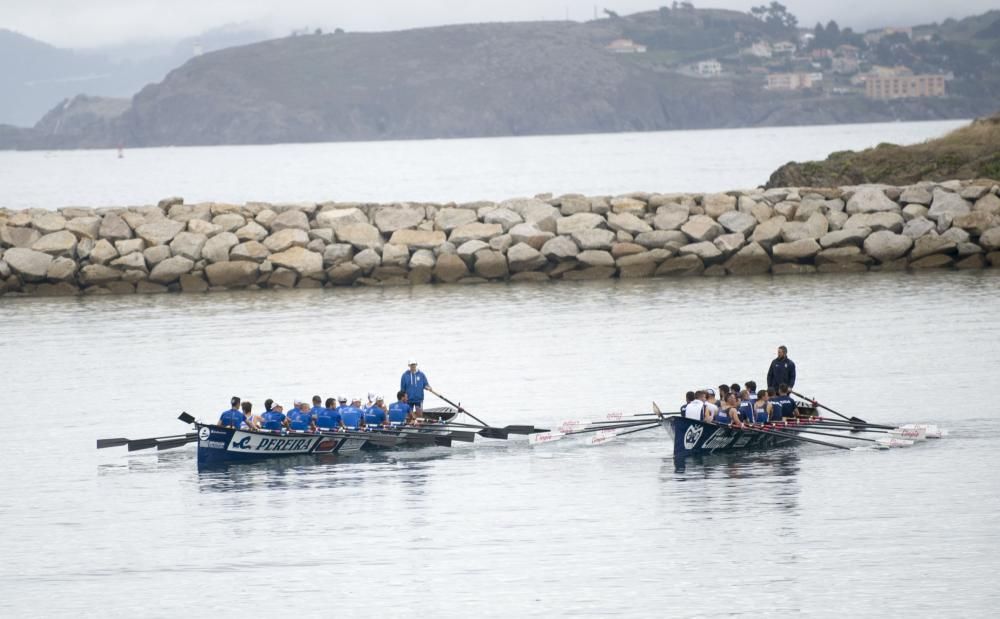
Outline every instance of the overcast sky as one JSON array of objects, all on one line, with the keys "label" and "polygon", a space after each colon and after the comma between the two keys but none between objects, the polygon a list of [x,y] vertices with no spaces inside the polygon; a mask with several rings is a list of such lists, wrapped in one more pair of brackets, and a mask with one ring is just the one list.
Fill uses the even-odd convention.
[{"label": "overcast sky", "polygon": [[[271,29],[275,34],[284,34],[294,27],[343,28],[347,30],[389,30],[466,22],[565,19],[580,21],[592,19],[596,6],[626,14],[671,4],[668,0],[606,0],[596,3],[592,0],[371,0],[365,2],[337,0],[0,0],[0,26],[63,47],[88,47],[158,38],[175,38],[194,35],[211,28],[232,23],[246,23]],[[882,25],[912,25],[980,13],[1000,5],[999,0],[950,0],[946,2],[917,2],[910,0],[788,0],[784,3],[803,25],[834,19],[841,25],[861,30]],[[745,10],[766,0],[696,0],[695,6]]]}]

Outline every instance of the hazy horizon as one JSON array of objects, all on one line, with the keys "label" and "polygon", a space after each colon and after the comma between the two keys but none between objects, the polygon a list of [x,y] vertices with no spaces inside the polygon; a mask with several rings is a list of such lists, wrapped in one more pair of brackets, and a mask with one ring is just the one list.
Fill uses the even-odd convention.
[{"label": "hazy horizon", "polygon": [[[672,4],[665,0],[611,0],[598,4],[576,0],[516,0],[470,4],[454,0],[427,0],[415,3],[398,0],[373,0],[360,8],[331,5],[321,0],[216,0],[212,2],[144,0],[92,0],[84,5],[70,0],[49,0],[41,4],[31,0],[5,0],[0,6],[0,26],[59,47],[91,48],[183,38],[230,24],[265,30],[278,37],[300,28],[332,30],[339,27],[351,31],[384,31],[474,22],[561,20],[586,21],[602,15],[605,8],[624,14],[652,10]],[[979,14],[997,7],[993,0],[954,0],[945,6],[915,6],[904,0],[889,0],[878,4],[856,0],[789,0],[784,3],[804,27],[835,19],[841,26],[862,30],[883,26],[910,26]],[[694,6],[745,11],[766,1],[714,0]]]}]

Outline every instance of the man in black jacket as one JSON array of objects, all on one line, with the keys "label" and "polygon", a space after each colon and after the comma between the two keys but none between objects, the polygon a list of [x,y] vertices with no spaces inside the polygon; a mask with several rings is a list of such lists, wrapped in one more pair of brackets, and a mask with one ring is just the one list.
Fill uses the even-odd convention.
[{"label": "man in black jacket", "polygon": [[777,391],[779,385],[784,384],[790,389],[794,387],[796,376],[796,370],[794,362],[787,357],[787,348],[783,345],[778,347],[777,352],[777,358],[772,361],[767,376],[767,382],[768,388]]}]

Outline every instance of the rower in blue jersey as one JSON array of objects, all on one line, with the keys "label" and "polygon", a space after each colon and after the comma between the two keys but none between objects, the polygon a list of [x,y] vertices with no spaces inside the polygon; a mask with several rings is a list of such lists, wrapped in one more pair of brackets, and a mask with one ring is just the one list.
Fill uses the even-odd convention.
[{"label": "rower in blue jersey", "polygon": [[239,428],[242,423],[244,418],[240,407],[241,401],[239,397],[233,396],[231,399],[231,408],[222,413],[218,425],[225,427]]},{"label": "rower in blue jersey", "polygon": [[757,398],[754,402],[754,423],[768,423],[770,420],[772,412],[772,407],[768,399],[768,394],[767,390],[760,390],[757,394]]},{"label": "rower in blue jersey", "polygon": [[772,421],[779,421],[783,418],[792,416],[796,407],[794,400],[788,395],[788,386],[782,383],[778,387],[776,395],[768,398],[772,406]]},{"label": "rower in blue jersey", "polygon": [[425,374],[417,369],[417,362],[411,358],[408,363],[408,370],[402,375],[400,385],[400,390],[406,392],[411,409],[415,413],[417,417],[422,417],[422,406],[424,398],[424,389],[430,389],[429,382]]},{"label": "rower in blue jersey", "polygon": [[269,398],[264,402],[265,412],[261,414],[261,426],[263,430],[280,431],[288,425],[288,418],[283,412],[282,406],[274,403],[272,399]]},{"label": "rower in blue jersey", "polygon": [[312,415],[308,404],[304,402],[296,402],[296,408],[288,414],[289,422],[289,426],[292,430],[301,431],[315,431],[315,420]]},{"label": "rower in blue jersey", "polygon": [[366,427],[375,428],[388,424],[388,412],[384,402],[384,398],[380,395],[375,398],[375,402],[365,409],[364,414],[364,422]]},{"label": "rower in blue jersey", "polygon": [[339,430],[343,425],[341,420],[341,416],[337,410],[335,398],[330,397],[325,402],[325,406],[317,413],[316,424],[319,429],[328,431],[335,430]]},{"label": "rower in blue jersey", "polygon": [[728,425],[732,423],[737,419],[738,413],[738,396],[730,391],[729,395],[719,408],[715,415],[715,423],[722,425]]},{"label": "rower in blue jersey", "polygon": [[361,424],[364,417],[364,412],[361,407],[361,402],[360,398],[354,398],[349,406],[342,406],[338,409],[340,413],[343,425],[349,430],[357,430]]},{"label": "rower in blue jersey", "polygon": [[312,398],[312,406],[309,412],[313,415],[314,419],[326,410],[322,405],[322,398],[318,395],[314,395]]},{"label": "rower in blue jersey", "polygon": [[397,425],[401,425],[407,422],[410,415],[410,406],[407,400],[407,393],[402,390],[397,393],[397,401],[392,404],[388,407],[388,419],[390,424]]},{"label": "rower in blue jersey", "polygon": [[748,422],[754,422],[754,406],[746,390],[741,392],[741,399],[738,406],[739,417],[741,421]]}]

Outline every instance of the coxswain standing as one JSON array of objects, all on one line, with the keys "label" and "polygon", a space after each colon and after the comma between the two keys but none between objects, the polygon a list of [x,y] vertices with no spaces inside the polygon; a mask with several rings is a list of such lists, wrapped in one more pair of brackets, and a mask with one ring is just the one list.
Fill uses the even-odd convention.
[{"label": "coxswain standing", "polygon": [[786,346],[782,345],[777,348],[777,356],[771,363],[767,375],[767,383],[768,389],[773,389],[777,391],[779,385],[784,384],[790,388],[794,388],[796,377],[796,370],[795,363],[787,357],[787,350]]},{"label": "coxswain standing", "polygon": [[400,390],[406,392],[409,404],[414,415],[418,419],[422,419],[422,406],[424,398],[424,389],[430,389],[429,382],[425,374],[417,369],[417,362],[412,359],[408,362],[408,370],[402,375],[400,385]]}]

